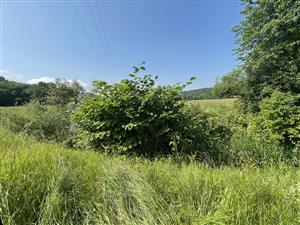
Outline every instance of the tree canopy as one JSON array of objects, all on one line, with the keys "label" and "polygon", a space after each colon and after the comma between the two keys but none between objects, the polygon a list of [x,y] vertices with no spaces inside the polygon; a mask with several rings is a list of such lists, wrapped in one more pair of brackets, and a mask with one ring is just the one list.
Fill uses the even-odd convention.
[{"label": "tree canopy", "polygon": [[252,109],[258,108],[258,102],[263,98],[264,88],[267,87],[285,92],[300,93],[300,5],[300,1],[290,0],[242,0],[244,7],[242,14],[244,18],[240,25],[233,29],[238,36],[236,54],[244,63],[244,68],[247,74],[247,86],[249,93],[244,96],[245,100],[253,106]]},{"label": "tree canopy", "polygon": [[3,77],[0,77],[0,106],[11,106],[16,105],[23,104],[29,100],[30,98],[30,91],[28,90],[29,86],[30,85],[7,80]]},{"label": "tree canopy", "polygon": [[220,98],[226,98],[239,97],[245,94],[245,72],[240,69],[235,69],[218,79],[212,91],[214,95]]},{"label": "tree canopy", "polygon": [[62,105],[66,104],[71,101],[75,100],[76,101],[79,95],[83,94],[84,90],[80,83],[76,81],[71,81],[61,80],[57,79],[55,83],[48,83],[40,82],[36,84],[28,84],[12,81],[7,81],[4,77],[0,77],[0,106],[7,106],[22,105],[32,100],[37,100],[42,103],[54,104],[58,104]]}]

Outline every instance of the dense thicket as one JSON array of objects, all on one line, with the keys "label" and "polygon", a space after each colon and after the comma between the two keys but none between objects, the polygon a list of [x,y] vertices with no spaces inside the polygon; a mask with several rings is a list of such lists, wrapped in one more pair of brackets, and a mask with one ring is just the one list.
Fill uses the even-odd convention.
[{"label": "dense thicket", "polygon": [[238,47],[236,52],[238,56],[244,63],[244,69],[247,75],[247,84],[248,92],[243,97],[252,110],[258,110],[259,101],[271,93],[264,91],[266,87],[279,90],[283,92],[300,93],[300,5],[300,1],[294,0],[261,0],[257,1],[249,0],[241,0],[244,4],[244,9],[242,12],[244,19],[239,26],[235,27],[234,30],[238,37]]},{"label": "dense thicket", "polygon": [[300,147],[300,107],[297,106],[300,105],[300,94],[296,95],[293,95],[289,93],[283,93],[279,91],[274,91],[270,97],[264,99],[260,102],[259,107],[260,111],[250,120],[249,130],[251,134],[259,138],[263,138],[267,142],[272,142],[280,144],[286,147],[296,146]]}]

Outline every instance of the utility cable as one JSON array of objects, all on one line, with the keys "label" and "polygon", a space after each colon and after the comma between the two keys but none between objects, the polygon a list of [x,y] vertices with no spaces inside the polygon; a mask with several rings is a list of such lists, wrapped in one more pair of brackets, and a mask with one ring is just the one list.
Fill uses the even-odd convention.
[{"label": "utility cable", "polygon": [[[71,0],[72,5],[74,10],[75,10],[77,17],[78,17],[81,24],[84,29],[85,32],[95,51],[97,56],[98,56],[99,60],[101,61],[103,60],[90,34],[87,27],[84,22],[75,4],[73,0]],[[106,64],[103,64],[104,68],[105,71],[108,76],[109,76],[108,70],[107,69],[105,65]]]},{"label": "utility cable", "polygon": [[87,2],[88,8],[90,12],[92,18],[93,24],[96,30],[97,36],[101,44],[102,50],[104,54],[104,56],[106,60],[110,74],[111,74],[111,70],[110,69],[111,67],[108,56],[105,46],[104,46],[105,44],[101,36],[99,27],[97,25],[96,18],[93,12],[93,10],[89,2]]}]

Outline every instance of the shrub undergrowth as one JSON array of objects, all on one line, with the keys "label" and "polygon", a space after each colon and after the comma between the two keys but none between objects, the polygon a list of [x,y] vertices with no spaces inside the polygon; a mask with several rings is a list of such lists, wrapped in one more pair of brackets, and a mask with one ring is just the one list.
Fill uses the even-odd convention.
[{"label": "shrub undergrowth", "polygon": [[0,109],[0,125],[5,128],[17,134],[21,134],[33,137],[38,140],[43,141],[65,142],[70,138],[72,133],[71,128],[70,113],[67,107],[62,108],[58,106],[52,105],[46,105],[42,104],[37,101],[33,101],[21,107],[12,107],[5,109]]}]

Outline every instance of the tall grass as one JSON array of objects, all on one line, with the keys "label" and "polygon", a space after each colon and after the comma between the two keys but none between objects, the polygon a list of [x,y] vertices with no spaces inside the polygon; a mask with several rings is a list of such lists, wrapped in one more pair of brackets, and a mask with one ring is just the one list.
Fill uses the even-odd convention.
[{"label": "tall grass", "polygon": [[284,167],[276,170],[272,168],[267,169],[243,168],[238,169],[226,167],[220,168],[211,168],[197,163],[183,164],[176,164],[170,159],[151,161],[121,157],[111,157],[93,152],[86,152],[66,149],[54,144],[41,143],[0,130],[0,218],[5,225],[53,224],[126,224],[130,225],[153,224],[189,224],[193,225],[208,224],[259,224],[263,225],[286,224],[300,224],[300,171],[294,168]]},{"label": "tall grass", "polygon": [[33,137],[38,140],[43,141],[45,140],[59,142],[66,142],[71,135],[71,123],[68,108],[64,109],[60,107],[40,104],[38,101],[33,101],[23,106],[15,107],[0,107],[0,126],[13,132],[13,133],[25,135]]}]

